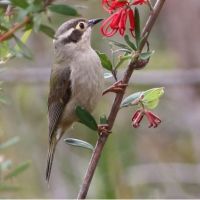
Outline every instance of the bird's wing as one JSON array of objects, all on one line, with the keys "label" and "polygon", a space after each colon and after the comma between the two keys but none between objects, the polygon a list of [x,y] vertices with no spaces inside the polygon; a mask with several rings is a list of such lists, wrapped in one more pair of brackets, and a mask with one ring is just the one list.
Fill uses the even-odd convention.
[{"label": "bird's wing", "polygon": [[66,105],[69,101],[71,96],[71,92],[70,73],[70,69],[69,67],[62,69],[56,69],[58,70],[52,69],[51,73],[50,84],[50,90],[48,100],[48,108],[49,128],[49,138],[51,141],[52,136],[56,130],[60,119],[63,113],[64,109]]}]

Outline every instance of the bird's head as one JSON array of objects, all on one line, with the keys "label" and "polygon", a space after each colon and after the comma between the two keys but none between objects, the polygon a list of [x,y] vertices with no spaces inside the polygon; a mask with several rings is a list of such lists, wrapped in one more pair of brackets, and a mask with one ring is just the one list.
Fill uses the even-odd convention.
[{"label": "bird's head", "polygon": [[58,29],[55,35],[54,44],[56,54],[63,54],[63,52],[66,56],[70,56],[72,55],[79,50],[82,51],[88,48],[90,48],[90,44],[91,30],[93,26],[103,20],[101,19],[93,19],[89,20],[82,18],[78,18],[76,19],[72,19],[62,24]]}]

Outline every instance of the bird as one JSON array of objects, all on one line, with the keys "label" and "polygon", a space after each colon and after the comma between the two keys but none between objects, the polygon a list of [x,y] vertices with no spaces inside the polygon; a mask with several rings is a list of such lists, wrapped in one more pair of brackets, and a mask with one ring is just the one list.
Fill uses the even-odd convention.
[{"label": "bird", "polygon": [[50,86],[48,100],[48,116],[49,138],[49,145],[47,158],[46,177],[46,181],[49,182],[50,178],[54,155],[57,144],[65,132],[71,127],[73,123],[78,121],[78,118],[75,113],[76,107],[81,106],[89,112],[92,112],[96,106],[102,94],[104,82],[103,69],[101,62],[97,54],[93,49],[90,42],[92,29],[95,24],[99,23],[103,19],[94,19],[88,20],[84,18],[74,18],[76,19],[71,19],[63,23],[56,32],[53,40],[54,52],[54,64],[52,65],[50,79]]}]

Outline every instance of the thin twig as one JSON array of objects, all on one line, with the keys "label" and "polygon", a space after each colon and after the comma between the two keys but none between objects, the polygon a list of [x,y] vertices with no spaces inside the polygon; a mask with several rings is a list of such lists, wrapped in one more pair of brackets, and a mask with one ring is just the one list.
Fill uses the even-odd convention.
[{"label": "thin twig", "polygon": [[30,22],[30,19],[27,15],[22,22],[17,24],[5,33],[0,36],[0,42],[2,42],[8,39],[13,36],[13,35],[16,31],[20,29]]},{"label": "thin twig", "polygon": [[152,4],[150,0],[147,0],[147,3],[151,11],[153,11],[153,7]]},{"label": "thin twig", "polygon": [[[99,138],[97,142],[94,150],[85,176],[77,198],[80,199],[85,199],[88,191],[97,165],[104,147],[109,135],[102,134]],[[147,21],[147,22],[143,31],[143,36],[145,36],[145,37],[140,48],[140,52],[141,52],[146,42],[152,28],[165,2],[165,0],[157,0],[152,13]],[[120,108],[120,105],[122,101],[126,88],[125,88],[123,93],[121,93],[117,94],[114,101],[109,115],[108,120],[109,129],[111,130],[115,121],[118,112]],[[128,84],[130,78],[134,70],[133,65],[133,63],[130,63],[124,75],[123,82],[124,84]]]},{"label": "thin twig", "polygon": [[[1,35],[0,36],[0,43],[11,38],[16,31],[22,28],[27,24],[31,22],[31,18],[29,16],[25,16],[23,21],[20,23],[15,24],[11,29]],[[47,0],[44,4],[44,9],[49,5],[53,3],[56,0]],[[7,16],[9,12],[11,7],[10,6],[9,4],[8,8],[10,9],[7,9],[6,14]]]}]

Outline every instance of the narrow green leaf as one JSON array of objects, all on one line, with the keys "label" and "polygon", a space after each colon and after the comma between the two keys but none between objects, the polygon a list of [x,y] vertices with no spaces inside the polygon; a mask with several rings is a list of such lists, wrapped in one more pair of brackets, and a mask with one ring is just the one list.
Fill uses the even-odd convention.
[{"label": "narrow green leaf", "polygon": [[20,190],[20,187],[16,186],[1,184],[0,185],[0,192],[14,192]]},{"label": "narrow green leaf", "polygon": [[113,77],[113,74],[109,72],[105,72],[104,75],[104,79],[107,79]]},{"label": "narrow green leaf", "polygon": [[114,45],[123,49],[125,49],[129,51],[131,54],[132,50],[129,46],[128,46],[122,43],[120,43],[116,41],[110,40],[109,42]]},{"label": "narrow green leaf", "polygon": [[92,115],[82,107],[81,106],[77,106],[75,111],[77,116],[79,119],[81,123],[82,123],[91,129],[96,131],[98,128],[96,121]]},{"label": "narrow green leaf", "polygon": [[123,52],[125,56],[126,55],[131,54],[131,51],[126,49],[116,49],[118,50],[114,50],[113,53]]},{"label": "narrow green leaf", "polygon": [[149,90],[145,91],[144,92],[144,99],[143,97],[142,102],[150,102],[160,98],[164,93],[164,88],[162,87],[160,88],[153,88]]},{"label": "narrow green leaf", "polygon": [[73,138],[68,138],[64,139],[65,142],[70,145],[84,148],[89,149],[93,151],[94,149],[94,147],[89,143],[85,141]]},{"label": "narrow green leaf", "polygon": [[17,136],[14,137],[5,142],[1,144],[0,145],[0,149],[4,149],[13,145],[19,142],[20,138]]},{"label": "narrow green leaf", "polygon": [[5,56],[6,58],[9,53],[10,48],[9,47],[9,42],[8,41],[4,41],[0,43],[0,60],[4,60]]},{"label": "narrow green leaf", "polygon": [[[14,37],[14,38],[16,42],[18,47],[17,46],[15,50],[18,51],[15,53],[20,52],[21,52],[24,57],[28,59],[31,59],[32,58],[32,54],[28,47],[18,38],[15,36]],[[20,50],[21,51],[18,50],[19,48]]]},{"label": "narrow green leaf", "polygon": [[141,38],[140,22],[140,18],[139,11],[137,7],[135,7],[135,19],[134,17],[135,23],[135,36],[137,49],[138,49],[140,44]]},{"label": "narrow green leaf", "polygon": [[40,31],[44,33],[50,37],[50,38],[54,38],[55,32],[51,27],[47,26],[42,24],[41,26],[40,24]]},{"label": "narrow green leaf", "polygon": [[33,28],[34,32],[37,32],[35,33],[39,32],[41,23],[42,21],[42,15],[41,14],[38,14],[34,15],[32,22],[33,20]]},{"label": "narrow green leaf", "polygon": [[137,92],[135,93],[134,93],[127,97],[123,100],[120,107],[122,108],[123,107],[127,107],[133,105],[138,105],[133,103],[138,101],[136,100],[140,100],[144,93],[145,92]]},{"label": "narrow green leaf", "polygon": [[10,179],[11,178],[15,177],[23,172],[30,166],[30,162],[28,161],[26,162],[25,162],[19,165],[13,170],[7,174],[4,178],[6,180]]},{"label": "narrow green leaf", "polygon": [[98,51],[96,51],[101,61],[102,66],[109,71],[112,71],[112,67],[113,69],[112,64],[108,57],[105,53],[102,53]]},{"label": "narrow green leaf", "polygon": [[126,61],[132,59],[132,55],[128,55],[126,56],[121,56],[119,61],[115,67],[115,69],[117,69]]},{"label": "narrow green leaf", "polygon": [[72,7],[68,5],[62,4],[55,4],[48,6],[48,9],[53,12],[65,15],[72,16],[78,16],[78,14],[76,10],[77,9],[75,9]]},{"label": "narrow green leaf", "polygon": [[32,29],[28,29],[30,30],[25,31],[21,38],[21,41],[24,43],[26,43],[30,36],[32,32]]},{"label": "narrow green leaf", "polygon": [[28,7],[29,5],[27,1],[28,0],[10,0],[11,4],[13,5],[24,9]]},{"label": "narrow green leaf", "polygon": [[124,38],[126,42],[132,49],[136,51],[137,49],[137,48],[133,42],[131,42],[128,35],[125,35]]},{"label": "narrow green leaf", "polygon": [[156,51],[147,51],[149,52],[141,53],[139,57],[139,58],[143,60],[146,60],[150,58],[155,52]]}]

